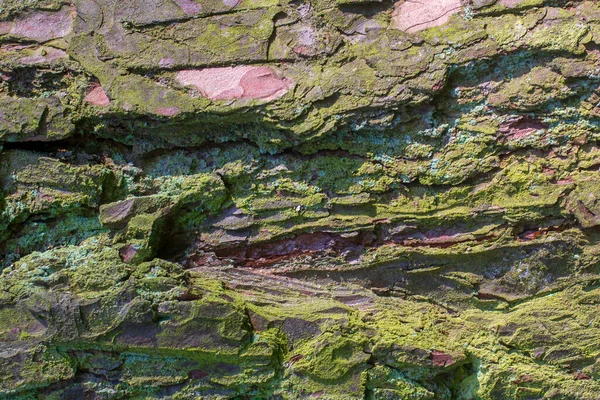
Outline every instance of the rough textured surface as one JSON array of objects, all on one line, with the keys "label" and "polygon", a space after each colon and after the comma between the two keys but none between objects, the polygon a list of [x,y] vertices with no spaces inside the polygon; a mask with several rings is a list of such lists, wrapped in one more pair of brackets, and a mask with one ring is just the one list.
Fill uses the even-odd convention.
[{"label": "rough textured surface", "polygon": [[596,1],[511,0],[423,1],[313,0],[109,0],[0,0],[0,399],[321,399],[325,400],[460,399],[596,399],[600,391],[600,153],[600,7]]},{"label": "rough textured surface", "polygon": [[409,33],[413,33],[433,27],[443,25],[448,22],[452,14],[462,11],[462,5],[460,0],[423,0],[419,1],[413,0],[407,1],[399,1],[396,5],[397,7],[393,15],[393,19],[395,27]]},{"label": "rough textured surface", "polygon": [[290,84],[284,79],[280,79],[272,69],[267,67],[240,66],[238,67],[216,68],[210,68],[199,70],[184,70],[177,73],[177,81],[182,85],[190,85],[194,86],[199,90],[201,95],[212,100],[257,99],[272,100],[282,96],[289,90]]}]

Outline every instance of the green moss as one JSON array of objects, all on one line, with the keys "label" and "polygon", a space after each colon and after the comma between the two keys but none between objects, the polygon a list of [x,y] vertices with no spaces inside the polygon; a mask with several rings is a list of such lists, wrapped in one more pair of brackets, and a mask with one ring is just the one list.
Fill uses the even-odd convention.
[{"label": "green moss", "polygon": [[4,17],[9,16],[23,12],[24,10],[42,8],[55,9],[55,10],[59,9],[63,2],[59,0],[25,0],[17,3],[7,0],[2,0],[0,3],[0,10],[1,8],[0,16]]},{"label": "green moss", "polygon": [[521,77],[514,79],[500,87],[500,90],[488,97],[488,104],[495,107],[502,108],[513,108],[523,110],[529,110],[540,107],[553,99],[563,99],[567,97],[571,94],[570,90],[566,84],[564,77],[548,69],[540,67],[536,67],[529,73]]},{"label": "green moss", "polygon": [[434,399],[436,395],[419,384],[408,379],[400,371],[384,366],[377,366],[369,370],[369,388],[371,391],[371,398],[375,400],[378,399],[413,399],[417,400]]},{"label": "green moss", "polygon": [[354,336],[350,337],[337,333],[332,334],[325,334],[319,337],[317,341],[307,343],[304,347],[297,349],[297,353],[304,355],[300,360],[294,363],[293,369],[299,373],[306,374],[319,381],[329,381],[333,382],[341,380],[345,377],[355,368],[368,361],[369,355],[364,352],[366,344],[365,338]]}]

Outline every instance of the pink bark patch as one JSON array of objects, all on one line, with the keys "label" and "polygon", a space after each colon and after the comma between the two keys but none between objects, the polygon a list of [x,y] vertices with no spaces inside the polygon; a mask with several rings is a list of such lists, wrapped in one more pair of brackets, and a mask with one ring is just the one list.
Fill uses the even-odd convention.
[{"label": "pink bark patch", "polygon": [[438,351],[432,351],[429,357],[434,365],[439,367],[443,367],[451,365],[455,362],[452,356],[448,354]]},{"label": "pink bark patch", "polygon": [[317,55],[317,50],[315,47],[318,43],[315,33],[312,27],[308,26],[304,26],[294,32],[297,34],[297,39],[298,43],[293,49],[294,52],[300,55],[308,56]]},{"label": "pink bark patch", "polygon": [[579,371],[578,371],[573,374],[574,380],[590,380],[591,378],[591,376]]},{"label": "pink bark patch", "polygon": [[502,134],[509,140],[517,140],[522,139],[539,130],[543,130],[547,128],[547,125],[540,120],[535,118],[527,117],[521,117],[504,123],[500,126],[499,131]]},{"label": "pink bark patch", "polygon": [[67,53],[61,50],[57,49],[49,49],[44,55],[40,54],[32,56],[20,58],[20,62],[25,65],[31,65],[50,62],[63,58],[67,58]]},{"label": "pink bark patch", "polygon": [[237,66],[239,67],[211,68],[196,70],[188,70],[180,71],[177,75],[177,79],[180,84],[196,86],[202,95],[213,100],[252,99],[272,100],[282,96],[290,89],[292,83],[287,79],[279,77],[275,71],[268,67],[246,66]]},{"label": "pink bark patch", "polygon": [[566,185],[570,184],[574,182],[574,180],[570,175],[569,177],[556,181],[557,185]]},{"label": "pink bark patch", "polygon": [[442,25],[448,22],[451,15],[455,14],[461,10],[461,0],[406,0],[396,4],[393,14],[393,22],[395,27],[409,33],[414,33],[429,28]]},{"label": "pink bark patch", "polygon": [[227,6],[232,8],[237,6],[238,5],[243,1],[241,0],[223,0],[223,4]]},{"label": "pink bark patch", "polygon": [[165,107],[156,109],[155,112],[159,115],[170,117],[177,115],[181,111],[180,108],[175,106],[176,107]]},{"label": "pink bark patch", "polygon": [[132,260],[137,254],[137,250],[134,245],[130,244],[119,250],[119,254],[122,261],[127,263],[128,262]]},{"label": "pink bark patch", "polygon": [[0,35],[4,35],[9,34],[12,28],[13,24],[11,21],[0,21]]},{"label": "pink bark patch", "polygon": [[159,67],[163,68],[167,68],[172,67],[175,63],[174,59],[172,58],[161,58],[163,59],[159,60]]},{"label": "pink bark patch", "polygon": [[88,93],[84,99],[84,101],[90,104],[98,106],[110,106],[110,100],[107,95],[104,89],[100,86],[97,86]]},{"label": "pink bark patch", "polygon": [[517,6],[524,0],[500,0],[499,4],[509,8],[512,8]]},{"label": "pink bark patch", "polygon": [[65,7],[56,12],[36,12],[25,16],[12,22],[12,26],[9,33],[12,35],[40,42],[47,41],[63,37],[70,33],[72,27],[75,14],[74,9]]},{"label": "pink bark patch", "polygon": [[188,15],[190,16],[198,14],[201,10],[201,5],[192,0],[175,0],[176,4]]}]

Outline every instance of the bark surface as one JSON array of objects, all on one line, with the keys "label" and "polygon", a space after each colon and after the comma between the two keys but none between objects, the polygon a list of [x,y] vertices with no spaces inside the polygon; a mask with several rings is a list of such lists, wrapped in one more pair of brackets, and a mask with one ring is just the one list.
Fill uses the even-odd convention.
[{"label": "bark surface", "polygon": [[0,399],[320,399],[324,400],[465,399],[595,399],[600,391],[600,121],[600,5],[595,1],[535,0],[125,0],[0,0]]}]

